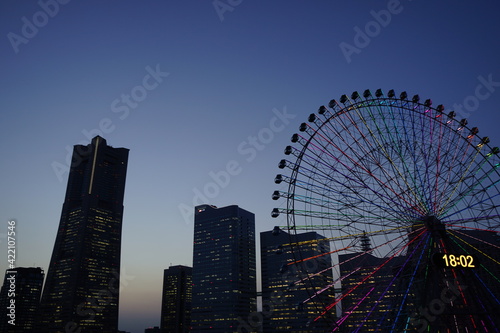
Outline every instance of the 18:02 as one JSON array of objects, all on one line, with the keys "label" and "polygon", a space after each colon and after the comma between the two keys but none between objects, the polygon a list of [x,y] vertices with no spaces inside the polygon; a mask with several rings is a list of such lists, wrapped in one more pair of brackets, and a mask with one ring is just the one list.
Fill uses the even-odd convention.
[{"label": "18:02", "polygon": [[476,266],[475,257],[471,255],[465,255],[461,254],[461,255],[450,254],[436,253],[433,258],[435,263],[439,266],[444,267],[449,267],[456,268],[454,267],[471,268],[475,268]]}]

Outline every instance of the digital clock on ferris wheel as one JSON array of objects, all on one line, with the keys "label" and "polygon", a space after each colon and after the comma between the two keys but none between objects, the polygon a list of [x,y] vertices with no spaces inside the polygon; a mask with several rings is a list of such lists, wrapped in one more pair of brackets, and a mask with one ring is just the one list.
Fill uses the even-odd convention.
[{"label": "digital clock on ferris wheel", "polygon": [[477,260],[475,256],[467,254],[438,253],[435,253],[432,258],[435,265],[444,268],[477,268]]}]

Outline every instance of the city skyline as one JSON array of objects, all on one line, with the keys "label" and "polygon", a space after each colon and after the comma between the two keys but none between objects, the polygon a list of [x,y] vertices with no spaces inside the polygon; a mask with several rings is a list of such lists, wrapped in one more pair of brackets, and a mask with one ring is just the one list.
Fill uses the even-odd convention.
[{"label": "city skyline", "polygon": [[[496,128],[500,117],[497,111],[500,100],[500,70],[498,62],[500,24],[495,16],[500,6],[496,1],[473,3],[404,1],[366,2],[361,3],[320,1],[313,5],[299,1],[232,1],[227,10],[219,9],[229,1],[198,3],[177,1],[141,3],[133,1],[45,1],[23,2],[7,0],[0,3],[0,50],[2,75],[0,82],[4,97],[0,103],[0,151],[4,157],[0,166],[2,190],[0,201],[0,246],[5,254],[0,261],[0,272],[7,268],[6,243],[7,219],[17,220],[17,266],[48,268],[66,188],[68,160],[74,144],[88,144],[95,135],[102,135],[111,145],[131,148],[125,200],[122,246],[122,277],[120,300],[120,329],[134,333],[143,332],[145,327],[160,325],[161,293],[163,270],[171,265],[191,265],[195,205],[206,203],[220,207],[237,204],[256,214],[256,233],[287,223],[284,219],[273,220],[269,215],[275,204],[270,195],[277,189],[273,181],[285,148],[301,123],[322,104],[356,90],[393,89],[419,95],[460,113],[496,146],[500,146],[500,135]],[[13,33],[23,38],[19,44],[12,43]]]}]

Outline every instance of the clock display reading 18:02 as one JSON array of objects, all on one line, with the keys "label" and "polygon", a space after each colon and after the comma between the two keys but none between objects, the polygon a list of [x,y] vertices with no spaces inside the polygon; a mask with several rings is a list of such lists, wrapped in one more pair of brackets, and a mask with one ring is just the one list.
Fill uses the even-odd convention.
[{"label": "clock display reading 18:02", "polygon": [[433,255],[433,260],[435,264],[441,267],[448,268],[476,268],[477,261],[475,256],[461,254],[437,253]]}]

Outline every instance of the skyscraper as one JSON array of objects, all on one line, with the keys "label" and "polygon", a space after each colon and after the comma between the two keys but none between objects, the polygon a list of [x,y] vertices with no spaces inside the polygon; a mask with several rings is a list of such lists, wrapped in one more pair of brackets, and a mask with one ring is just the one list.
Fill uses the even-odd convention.
[{"label": "skyscraper", "polygon": [[118,328],[118,311],[120,276],[120,262],[123,203],[129,149],[123,148],[115,148],[108,146],[105,139],[96,136],[88,146],[78,145],[74,147],[66,194],[58,230],[41,302],[38,332],[80,332],[116,332]]},{"label": "skyscraper", "polygon": [[193,303],[191,325],[191,332],[238,332],[240,325],[245,325],[250,315],[256,311],[256,278],[255,245],[255,215],[235,205],[219,208],[209,205],[200,205],[195,208],[194,242],[193,253]]},{"label": "skyscraper", "polygon": [[189,331],[191,312],[192,290],[192,267],[177,265],[164,270],[163,291],[162,297],[161,320],[161,331],[165,333],[185,333]]},{"label": "skyscraper", "polygon": [[31,332],[35,333],[36,315],[39,305],[44,276],[44,272],[41,268],[29,267],[19,267],[6,271],[3,285],[0,292],[0,332]]},{"label": "skyscraper", "polygon": [[[321,291],[314,299],[310,299],[311,288],[321,289],[333,284],[332,264],[329,242],[322,236],[315,232],[308,232],[292,235],[276,227],[273,231],[261,232],[260,237],[261,257],[263,333],[280,332],[325,332],[328,327],[323,320],[314,321],[323,305],[333,303],[335,299],[334,287]],[[295,260],[290,245],[292,243],[301,243],[301,255],[303,259],[314,258],[309,260]],[[296,283],[307,276],[311,277],[304,283]]]}]

